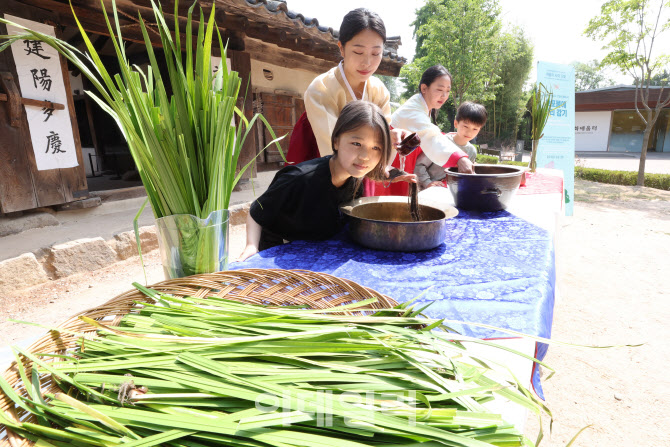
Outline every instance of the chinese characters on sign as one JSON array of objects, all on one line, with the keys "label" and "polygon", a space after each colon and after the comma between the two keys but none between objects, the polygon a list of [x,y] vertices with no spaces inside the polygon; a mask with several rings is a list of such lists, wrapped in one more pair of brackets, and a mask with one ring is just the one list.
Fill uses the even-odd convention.
[{"label": "chinese characters on sign", "polygon": [[49,153],[51,151],[52,154],[60,153],[64,153],[65,151],[61,149],[61,142],[59,134],[55,133],[56,132],[51,131],[49,135],[47,135],[47,148],[45,153]]},{"label": "chinese characters on sign", "polygon": [[[63,73],[58,52],[48,45],[38,40],[26,40],[15,41],[11,47],[19,78],[18,83],[23,97],[42,101],[64,104],[65,110],[57,110],[48,107],[34,106],[25,106],[33,149],[38,170],[62,169],[78,166],[77,154],[67,101],[68,97],[63,78]],[[34,30],[55,37],[54,27],[36,22],[5,14],[6,19]],[[21,34],[26,32],[8,24],[8,34]]]},{"label": "chinese characters on sign", "polygon": [[27,48],[25,50],[29,56],[30,55],[33,54],[43,59],[51,59],[51,57],[41,54],[44,50],[42,47],[42,42],[35,40],[24,40],[23,42],[25,43]]},{"label": "chinese characters on sign", "polygon": [[40,86],[42,90],[51,91],[52,81],[47,69],[43,68],[39,70],[39,76],[38,73],[38,69],[31,69],[30,72],[31,72],[35,89],[38,89],[38,81]]},{"label": "chinese characters on sign", "polygon": [[44,120],[44,122],[48,121],[50,117],[51,117],[55,109],[51,108],[43,107],[42,110],[43,114],[47,116],[46,117]]}]

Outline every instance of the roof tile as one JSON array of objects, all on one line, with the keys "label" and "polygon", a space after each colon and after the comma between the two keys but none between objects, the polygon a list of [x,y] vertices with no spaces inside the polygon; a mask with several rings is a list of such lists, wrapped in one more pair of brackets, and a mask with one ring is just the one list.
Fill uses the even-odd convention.
[{"label": "roof tile", "polygon": [[[245,0],[247,4],[253,7],[259,7],[262,5],[269,13],[276,14],[284,13],[289,19],[300,21],[304,27],[309,28],[316,27],[320,33],[330,34],[335,41],[339,38],[339,31],[329,27],[320,25],[317,18],[306,17],[302,14],[289,10],[285,0]],[[388,37],[385,46],[384,56],[394,61],[405,63],[408,61],[403,57],[399,56],[397,53],[398,46],[402,44],[399,36]]]}]

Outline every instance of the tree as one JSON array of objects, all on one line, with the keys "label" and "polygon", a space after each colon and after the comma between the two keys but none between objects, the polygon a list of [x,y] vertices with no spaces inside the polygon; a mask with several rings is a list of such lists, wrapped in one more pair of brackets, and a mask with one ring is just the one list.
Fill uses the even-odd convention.
[{"label": "tree", "polygon": [[452,74],[452,96],[456,107],[463,101],[471,99],[483,102],[493,98],[499,69],[502,62],[503,46],[507,43],[501,36],[500,8],[497,0],[428,0],[425,6],[417,10],[417,18],[414,23],[417,40],[417,52],[413,62],[404,66],[401,74],[404,78],[408,94],[416,93],[421,75],[426,68],[436,64],[444,65]]},{"label": "tree", "polygon": [[397,78],[392,76],[374,75],[382,81],[388,90],[390,94],[390,102],[398,102],[400,98],[397,91],[397,86],[396,82]]},{"label": "tree", "polygon": [[[416,19],[410,24],[414,27],[413,36],[416,42],[414,60],[418,60],[427,55],[423,43],[426,37],[422,35],[418,35],[418,30],[427,23],[428,19],[436,13],[438,2],[429,2],[416,11]],[[405,90],[402,95],[403,99],[408,99],[416,93],[418,89],[418,82],[421,76],[422,71],[417,74],[409,76],[407,72],[419,70],[411,64],[407,64],[402,68],[406,71],[401,71],[401,82],[404,84]]]},{"label": "tree", "polygon": [[[660,88],[652,88],[652,80],[655,73],[668,69],[670,55],[663,53],[657,54],[656,44],[660,36],[670,28],[670,22],[667,18],[667,12],[670,7],[670,0],[609,0],[602,5],[600,15],[591,19],[584,33],[595,40],[601,40],[606,43],[603,48],[610,51],[600,64],[616,67],[625,73],[631,74],[635,81],[635,106],[638,114],[646,126],[643,136],[643,141],[637,180],[637,185],[643,186],[646,155],[651,131],[663,108],[670,103],[670,96],[665,88],[668,84],[667,78]],[[655,108],[649,105],[655,101]],[[644,110],[640,111],[640,104]]]},{"label": "tree", "polygon": [[668,83],[670,79],[670,71],[668,70],[663,70],[663,71],[656,74],[651,78],[650,84],[655,86],[659,86],[668,85]]},{"label": "tree", "polygon": [[614,85],[614,81],[606,76],[598,61],[594,59],[585,63],[579,62],[574,62],[571,64],[575,69],[575,91],[582,91],[596,89]]},{"label": "tree", "polygon": [[489,121],[481,136],[486,139],[514,138],[519,120],[524,108],[523,88],[532,67],[533,51],[532,45],[519,28],[503,29],[498,0],[430,0],[416,12],[416,20],[412,23],[417,44],[414,61],[404,67],[401,76],[406,89],[402,97],[408,98],[417,92],[420,78],[425,69],[436,64],[442,64],[453,74],[452,94],[438,116],[438,126],[445,131],[452,129],[456,109],[464,100],[472,100],[485,104],[489,113]]},{"label": "tree", "polygon": [[532,68],[533,58],[533,46],[524,34],[522,28],[514,27],[503,35],[503,39],[507,41],[501,49],[505,52],[500,55],[502,60],[499,73],[499,79],[494,91],[495,95],[493,99],[486,102],[489,118],[486,125],[485,130],[495,140],[504,140],[515,139],[519,121],[526,109],[527,95],[524,95],[523,88]]}]

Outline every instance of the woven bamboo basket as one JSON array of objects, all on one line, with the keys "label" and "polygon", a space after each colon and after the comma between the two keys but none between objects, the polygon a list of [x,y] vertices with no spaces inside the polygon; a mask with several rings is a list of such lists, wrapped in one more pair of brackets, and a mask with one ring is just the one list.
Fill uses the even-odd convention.
[{"label": "woven bamboo basket", "polygon": [[[390,298],[353,282],[326,274],[300,270],[258,269],[249,269],[205,274],[163,281],[148,287],[159,291],[181,297],[188,296],[200,298],[215,297],[225,298],[244,303],[259,305],[305,305],[317,309],[325,309],[373,298],[378,300],[369,306],[370,310],[394,307],[398,303]],[[77,337],[63,331],[68,330],[94,338],[97,330],[79,319],[79,316],[86,316],[112,326],[118,326],[123,316],[140,308],[136,301],[153,302],[149,297],[134,289],[117,296],[99,307],[87,310],[70,318],[58,326],[62,331],[53,330],[43,336],[26,349],[32,353],[43,353],[42,359],[50,361],[49,354],[62,354],[75,348]],[[0,424],[0,447],[32,447],[33,442],[23,439]],[[0,409],[16,420],[25,420],[26,411],[18,407],[0,389]],[[15,362],[4,373],[4,378],[18,394],[27,396]],[[43,394],[59,391],[48,375],[41,378],[41,389]],[[28,377],[31,373],[31,361],[22,358]],[[348,314],[359,313],[363,311],[352,311]]]}]

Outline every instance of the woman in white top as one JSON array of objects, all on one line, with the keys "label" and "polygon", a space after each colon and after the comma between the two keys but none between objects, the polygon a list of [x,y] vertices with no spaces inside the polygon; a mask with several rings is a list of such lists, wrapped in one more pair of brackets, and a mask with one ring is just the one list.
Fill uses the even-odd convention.
[{"label": "woman in white top", "polygon": [[[297,122],[292,133],[286,160],[291,163],[297,163],[332,154],[331,135],[340,112],[347,103],[356,100],[366,100],[375,104],[382,110],[388,123],[391,121],[390,94],[380,79],[372,77],[382,60],[386,35],[384,23],[378,14],[363,8],[359,8],[349,12],[344,18],[340,28],[338,45],[343,60],[334,68],[314,79],[304,94],[305,112]],[[397,129],[391,133],[392,143],[399,143],[406,132]]]},{"label": "woman in white top", "polygon": [[[420,81],[420,92],[414,95],[393,113],[391,123],[393,127],[406,129],[411,132],[416,132],[421,140],[421,149],[432,162],[445,168],[457,166],[459,172],[468,173],[473,173],[473,164],[466,153],[444,134],[435,123],[437,113],[450,96],[452,76],[442,65],[436,65],[429,68],[424,72]],[[405,166],[406,171],[413,172],[416,159],[420,152],[417,150],[409,156]]]}]

